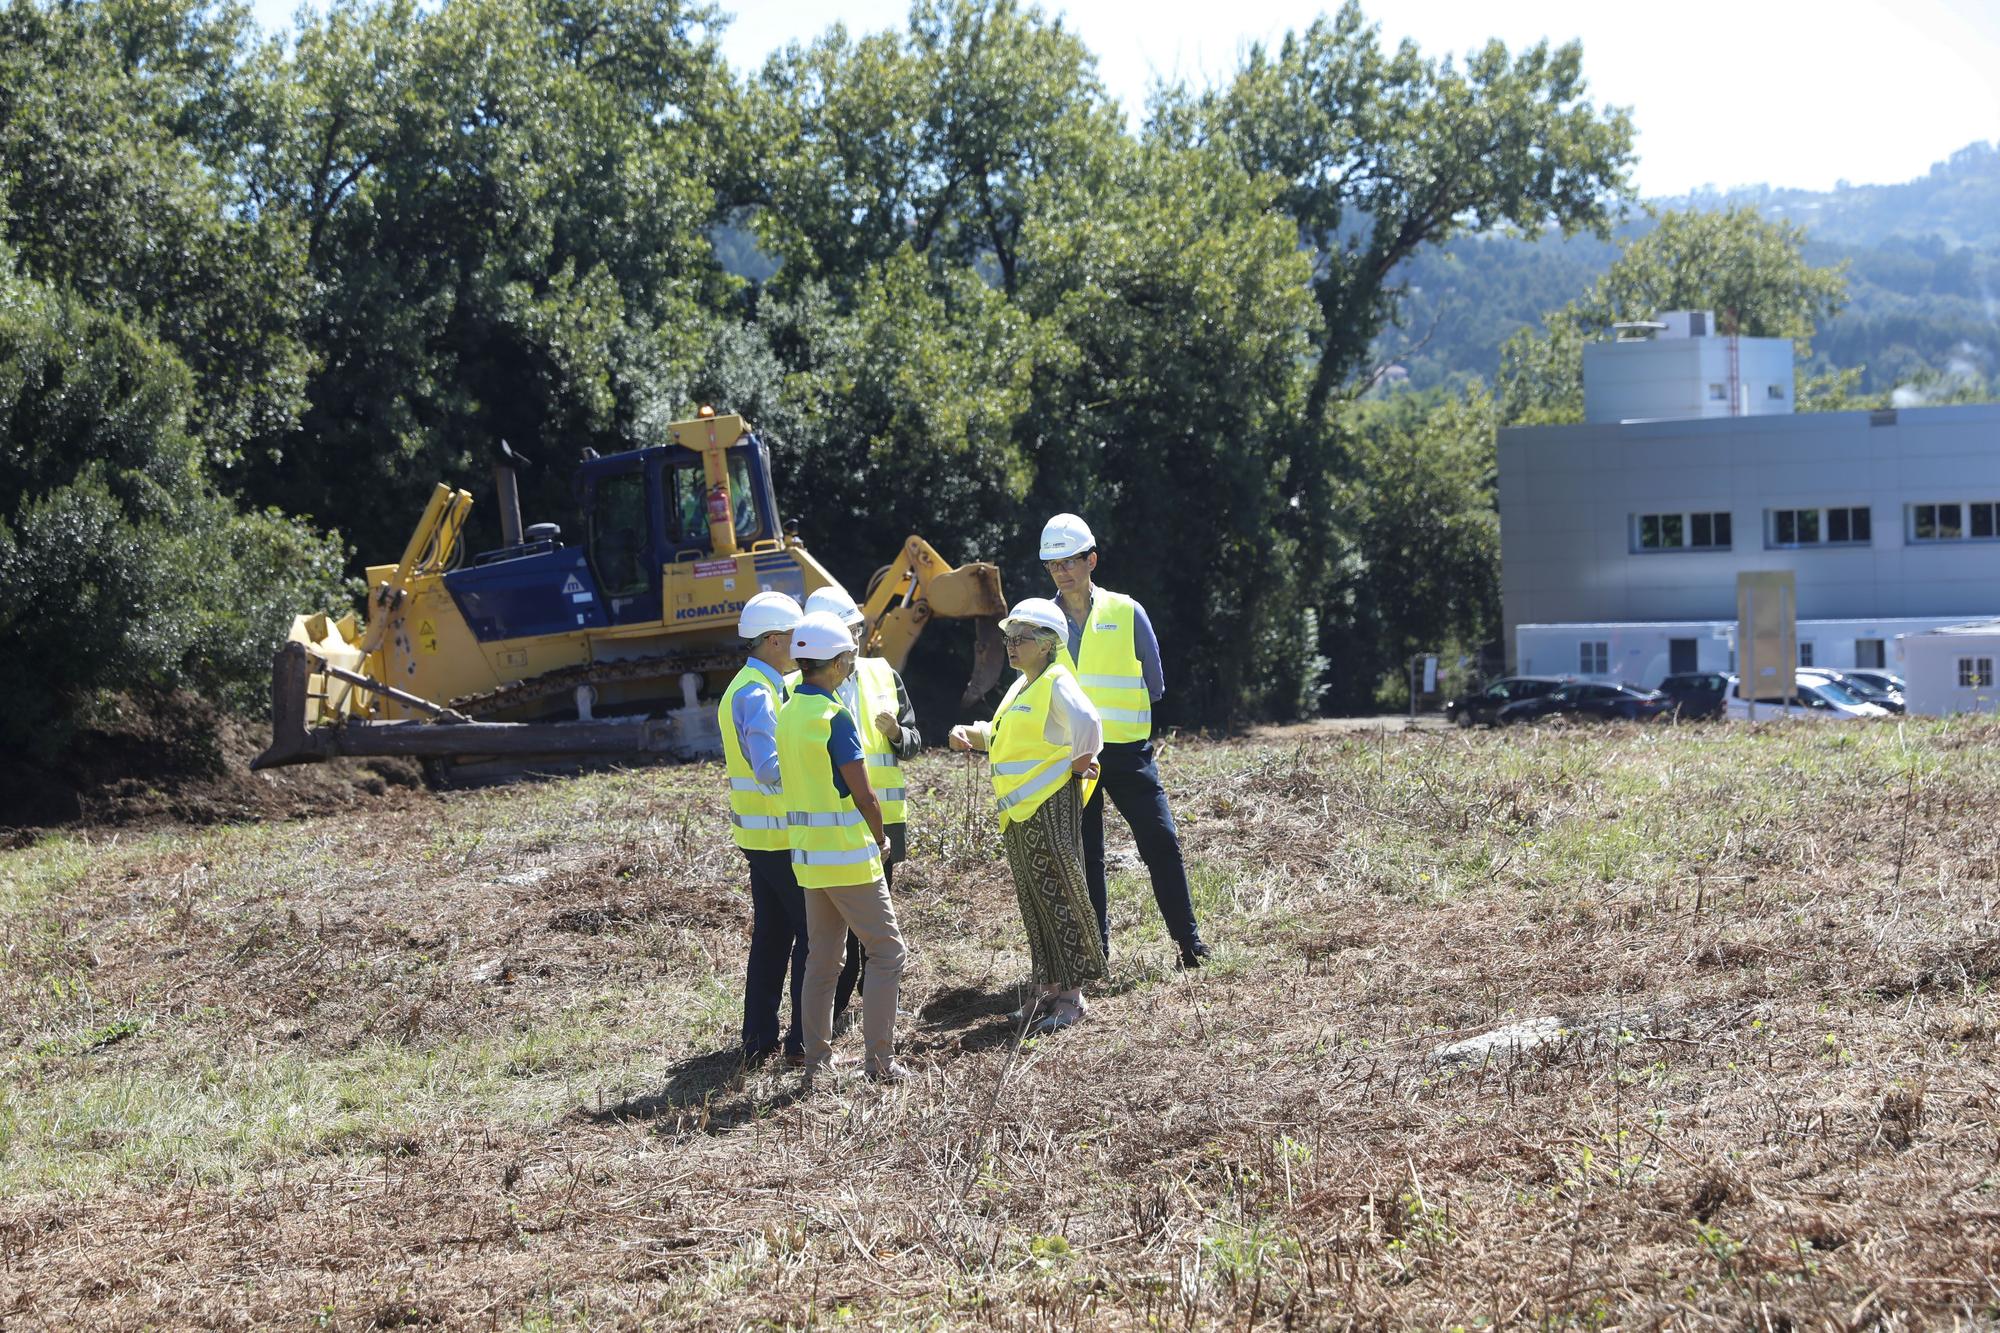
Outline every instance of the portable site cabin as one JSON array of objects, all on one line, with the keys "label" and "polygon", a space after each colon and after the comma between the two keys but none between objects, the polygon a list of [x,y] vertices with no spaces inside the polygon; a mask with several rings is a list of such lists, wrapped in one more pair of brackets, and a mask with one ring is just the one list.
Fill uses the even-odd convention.
[{"label": "portable site cabin", "polygon": [[2000,713],[2000,688],[1996,688],[1995,664],[2000,664],[2000,618],[1988,618],[1905,635],[1900,641],[1909,713],[1934,716],[1966,712]]}]

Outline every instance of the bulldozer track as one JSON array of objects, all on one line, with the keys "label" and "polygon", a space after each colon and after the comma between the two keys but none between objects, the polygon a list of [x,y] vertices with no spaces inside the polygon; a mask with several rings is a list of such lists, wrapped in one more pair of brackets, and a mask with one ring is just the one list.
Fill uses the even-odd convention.
[{"label": "bulldozer track", "polygon": [[673,680],[678,690],[677,677],[687,671],[704,672],[741,666],[741,653],[708,652],[667,654],[624,660],[588,663],[561,668],[530,679],[501,686],[492,690],[451,699],[449,707],[477,720],[551,698],[571,696],[578,686],[660,679]]}]

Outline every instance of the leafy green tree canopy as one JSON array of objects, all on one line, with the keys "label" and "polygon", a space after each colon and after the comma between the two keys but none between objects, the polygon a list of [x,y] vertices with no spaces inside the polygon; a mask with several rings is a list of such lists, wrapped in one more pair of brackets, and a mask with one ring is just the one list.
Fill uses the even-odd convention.
[{"label": "leafy green tree canopy", "polygon": [[1374,339],[1397,315],[1399,291],[1391,279],[1398,266],[1422,247],[1444,241],[1462,230],[1605,230],[1627,186],[1633,134],[1629,113],[1589,102],[1580,44],[1538,44],[1514,55],[1495,40],[1458,62],[1426,58],[1411,41],[1388,53],[1357,3],[1348,0],[1333,19],[1320,18],[1272,51],[1253,46],[1232,85],[1193,104],[1169,98],[1155,116],[1155,132],[1183,141],[1211,138],[1234,152],[1249,170],[1278,178],[1277,200],[1317,259],[1311,288],[1321,316],[1315,338],[1318,359],[1306,402],[1309,419],[1321,420],[1331,399],[1363,364]]}]

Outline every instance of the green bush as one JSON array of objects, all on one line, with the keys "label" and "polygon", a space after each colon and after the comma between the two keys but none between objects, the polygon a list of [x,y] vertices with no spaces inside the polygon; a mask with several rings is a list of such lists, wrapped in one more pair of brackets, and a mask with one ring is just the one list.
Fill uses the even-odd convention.
[{"label": "green bush", "polygon": [[47,757],[61,747],[77,712],[101,689],[190,687],[241,708],[260,697],[270,655],[291,612],[337,601],[341,551],[337,540],[275,513],[242,514],[208,484],[198,449],[184,427],[192,380],[176,356],[142,330],[8,271],[0,274],[0,655],[19,684],[0,723],[0,748]]}]

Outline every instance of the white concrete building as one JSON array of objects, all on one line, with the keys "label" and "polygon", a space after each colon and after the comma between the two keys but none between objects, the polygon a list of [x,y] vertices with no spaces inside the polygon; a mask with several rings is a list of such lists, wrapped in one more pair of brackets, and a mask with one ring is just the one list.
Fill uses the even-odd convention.
[{"label": "white concrete building", "polygon": [[[1579,673],[1650,684],[1692,650],[1696,669],[1724,667],[1730,646],[1713,627],[1734,622],[1739,571],[1792,569],[1796,578],[1801,646],[1821,666],[1866,665],[1877,656],[1892,671],[1894,637],[2000,612],[2000,405],[1798,415],[1790,410],[1790,345],[1784,341],[1694,336],[1704,322],[1697,313],[1666,317],[1655,340],[1606,342],[1586,349],[1586,424],[1502,429],[1498,440],[1504,638],[1516,671],[1580,672],[1584,642],[1605,644],[1604,670]],[[1737,374],[1717,403],[1736,415],[1678,416],[1708,403],[1716,364],[1727,365],[1733,341]],[[1556,652],[1554,631],[1616,626],[1616,635],[1567,634],[1568,653]],[[1763,362],[1772,349],[1752,344],[1775,344],[1783,371]],[[1746,402],[1771,404],[1765,412],[1743,411]],[[1640,419],[1657,408],[1672,419]]]},{"label": "white concrete building", "polygon": [[2000,711],[2000,688],[1996,688],[1995,664],[2000,663],[2000,619],[1986,619],[1909,635],[1902,640],[1907,707],[1911,713],[1930,715]]},{"label": "white concrete building", "polygon": [[[1516,668],[1521,674],[1586,676],[1652,687],[1669,673],[1737,670],[1736,621],[1732,620],[1619,623],[1523,624],[1515,629]],[[1799,620],[1797,628],[1800,666],[1887,670],[1902,676],[1907,669],[1902,649],[1909,637],[1965,620],[1961,615],[1937,617]]]}]

